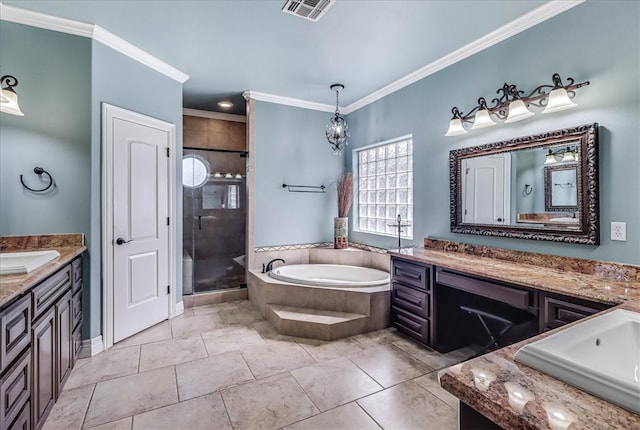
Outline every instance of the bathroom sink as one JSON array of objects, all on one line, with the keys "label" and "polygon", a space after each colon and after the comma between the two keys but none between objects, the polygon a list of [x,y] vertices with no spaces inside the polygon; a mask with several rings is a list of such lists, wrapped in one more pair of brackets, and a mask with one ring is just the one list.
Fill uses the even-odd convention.
[{"label": "bathroom sink", "polygon": [[0,253],[0,275],[28,273],[59,257],[60,255],[57,251],[49,250],[47,251],[11,252],[7,253]]},{"label": "bathroom sink", "polygon": [[622,407],[640,415],[640,313],[619,309],[577,324],[519,349],[514,356],[515,360]]}]

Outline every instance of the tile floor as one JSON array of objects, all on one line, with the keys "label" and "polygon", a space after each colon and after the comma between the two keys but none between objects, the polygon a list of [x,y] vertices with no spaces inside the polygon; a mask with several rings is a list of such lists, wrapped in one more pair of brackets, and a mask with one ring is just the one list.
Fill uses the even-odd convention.
[{"label": "tile floor", "polygon": [[157,325],[122,342],[95,357],[79,360],[44,426],[44,430],[99,429],[155,430],[244,429],[456,429],[458,400],[438,386],[435,370],[457,363],[474,352],[462,350],[443,355],[421,346],[391,328],[336,341],[326,342],[279,335],[247,300],[186,309],[184,315]]}]

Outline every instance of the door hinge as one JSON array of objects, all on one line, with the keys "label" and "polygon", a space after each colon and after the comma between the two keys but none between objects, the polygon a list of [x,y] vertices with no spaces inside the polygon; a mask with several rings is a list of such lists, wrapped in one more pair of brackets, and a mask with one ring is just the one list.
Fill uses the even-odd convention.
[{"label": "door hinge", "polygon": [[170,285],[168,285],[167,288],[167,294],[170,294]]},{"label": "door hinge", "polygon": [[166,151],[167,157],[170,157],[170,148],[168,147],[167,146]]},{"label": "door hinge", "polygon": [[167,226],[171,225],[170,224],[170,217],[167,217],[166,222],[167,222]]},{"label": "door hinge", "polygon": [[465,174],[467,174],[468,176],[470,169],[471,168],[466,168],[466,170]]}]

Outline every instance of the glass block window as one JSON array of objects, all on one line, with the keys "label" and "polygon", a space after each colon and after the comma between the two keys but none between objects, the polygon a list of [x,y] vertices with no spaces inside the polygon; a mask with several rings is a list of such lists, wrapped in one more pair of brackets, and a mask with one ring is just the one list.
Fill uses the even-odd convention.
[{"label": "glass block window", "polygon": [[401,215],[403,221],[412,225],[403,229],[402,238],[413,239],[413,188],[412,135],[383,142],[363,148],[354,150],[354,172],[357,172],[356,193],[354,212],[356,214],[355,229],[360,231],[393,236],[397,235],[397,228],[389,225],[397,223],[397,214]]}]

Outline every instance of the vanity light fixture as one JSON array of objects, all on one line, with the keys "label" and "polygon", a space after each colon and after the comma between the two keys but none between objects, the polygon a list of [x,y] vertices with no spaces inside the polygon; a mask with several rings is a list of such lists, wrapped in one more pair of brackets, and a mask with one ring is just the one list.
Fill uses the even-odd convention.
[{"label": "vanity light fixture", "polygon": [[511,123],[523,120],[535,115],[528,107],[533,106],[545,109],[541,113],[550,113],[565,110],[577,106],[572,100],[575,96],[575,90],[591,83],[587,81],[576,84],[573,78],[567,78],[567,85],[564,85],[559,74],[555,72],[552,77],[553,85],[541,85],[537,87],[526,96],[524,92],[517,89],[516,85],[506,83],[496,92],[500,95],[492,100],[492,106],[488,107],[485,97],[479,97],[477,105],[466,114],[461,113],[457,107],[452,108],[453,117],[450,121],[449,126],[445,136],[455,136],[462,135],[468,132],[464,127],[464,123],[474,123],[469,129],[474,130],[496,125],[492,115],[502,120],[506,123]]},{"label": "vanity light fixture", "polygon": [[562,149],[555,151],[551,149],[548,150],[548,154],[545,156],[545,160],[544,165],[547,165],[561,163],[576,162],[578,159],[578,154],[573,148],[567,147],[566,149]]},{"label": "vanity light fixture", "polygon": [[340,84],[334,84],[330,86],[331,90],[336,92],[336,107],[334,115],[330,120],[326,127],[326,137],[334,152],[334,155],[340,155],[344,146],[348,144],[348,139],[350,135],[346,121],[340,114],[339,109],[339,91],[344,89],[344,85]]},{"label": "vanity light fixture", "polygon": [[9,75],[5,75],[0,78],[1,95],[0,100],[0,112],[2,112],[18,116],[24,116],[24,115],[19,106],[18,101],[18,97],[14,89],[14,87],[18,85],[18,80],[13,76]]}]

